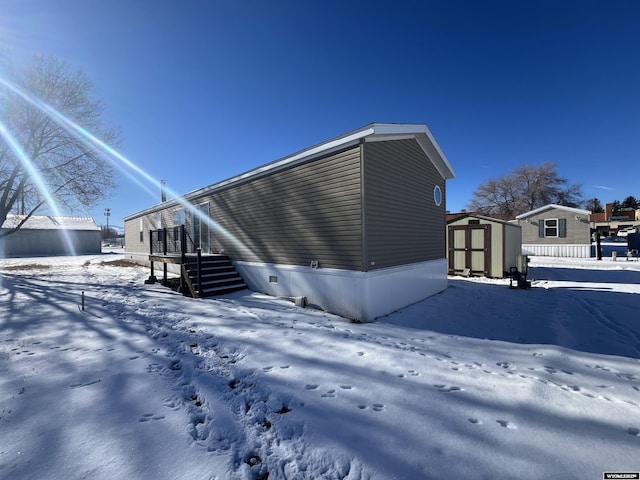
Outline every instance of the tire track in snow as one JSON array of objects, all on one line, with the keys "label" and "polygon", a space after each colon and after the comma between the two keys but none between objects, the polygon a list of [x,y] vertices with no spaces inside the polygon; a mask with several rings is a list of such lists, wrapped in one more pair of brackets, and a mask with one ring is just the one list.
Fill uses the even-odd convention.
[{"label": "tire track in snow", "polygon": [[580,296],[571,294],[572,298],[576,300],[584,309],[588,311],[599,324],[608,329],[623,337],[628,337],[633,339],[634,343],[629,345],[636,353],[640,354],[640,334],[629,328],[610,318],[597,306],[591,302],[580,297]]}]

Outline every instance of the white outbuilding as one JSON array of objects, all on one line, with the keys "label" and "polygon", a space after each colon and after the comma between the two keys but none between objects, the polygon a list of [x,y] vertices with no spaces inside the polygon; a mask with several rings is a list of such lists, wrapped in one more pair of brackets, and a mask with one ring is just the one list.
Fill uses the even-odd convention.
[{"label": "white outbuilding", "polygon": [[[41,256],[99,254],[101,250],[101,230],[92,218],[86,217],[34,216],[28,218],[18,231],[0,238],[0,257]],[[15,228],[24,220],[25,216],[10,214],[2,225],[2,233]]]}]

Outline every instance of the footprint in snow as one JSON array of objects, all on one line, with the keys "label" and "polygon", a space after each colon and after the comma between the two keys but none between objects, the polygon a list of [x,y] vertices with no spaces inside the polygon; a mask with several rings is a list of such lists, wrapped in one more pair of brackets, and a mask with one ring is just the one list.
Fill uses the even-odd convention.
[{"label": "footprint in snow", "polygon": [[316,384],[306,384],[304,388],[306,389],[304,390],[314,390],[318,388],[318,385]]},{"label": "footprint in snow", "polygon": [[566,388],[571,389],[569,390],[576,392],[578,392],[582,389],[579,386],[575,385],[567,385]]},{"label": "footprint in snow", "polygon": [[141,418],[137,421],[141,423],[147,422],[151,420],[161,420],[165,418],[165,416],[161,415],[155,415],[152,413],[146,413],[141,416]]},{"label": "footprint in snow", "polygon": [[433,385],[433,387],[438,389],[439,393],[440,392],[448,393],[458,391],[462,391],[462,388],[458,386],[451,386],[439,384],[435,384],[437,385]]},{"label": "footprint in snow", "polygon": [[483,422],[476,418],[472,417],[468,418],[467,417],[467,421],[473,424],[482,424]]},{"label": "footprint in snow", "polygon": [[336,396],[336,391],[332,389],[321,395],[321,397],[326,398],[335,398]]},{"label": "footprint in snow", "polygon": [[640,437],[640,429],[633,427],[631,427],[626,429],[626,433],[638,437]]},{"label": "footprint in snow", "polygon": [[517,429],[518,427],[516,425],[505,420],[496,420],[496,421],[501,427],[509,429]]},{"label": "footprint in snow", "polygon": [[264,367],[261,369],[265,372],[270,372],[272,371],[274,367],[272,366],[266,366],[268,367]]}]

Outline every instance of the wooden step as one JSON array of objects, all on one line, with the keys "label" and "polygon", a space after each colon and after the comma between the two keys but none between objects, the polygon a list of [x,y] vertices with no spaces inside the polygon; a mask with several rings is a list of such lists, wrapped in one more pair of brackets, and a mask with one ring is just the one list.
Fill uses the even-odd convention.
[{"label": "wooden step", "polygon": [[207,297],[229,293],[247,288],[247,286],[236,270],[228,256],[224,255],[206,255],[201,257],[200,266],[201,266],[200,279],[200,285],[198,282],[197,259],[190,256],[185,264],[185,266],[190,282],[194,289],[200,297]]},{"label": "wooden step", "polygon": [[225,294],[246,289],[247,285],[243,282],[224,286],[208,287],[202,290],[201,291],[201,296],[206,297]]},{"label": "wooden step", "polygon": [[195,281],[194,285],[198,290],[202,290],[212,286],[223,286],[231,284],[240,283],[244,283],[243,279],[237,274],[235,276],[222,279],[207,279],[203,278],[201,284],[199,285]]}]

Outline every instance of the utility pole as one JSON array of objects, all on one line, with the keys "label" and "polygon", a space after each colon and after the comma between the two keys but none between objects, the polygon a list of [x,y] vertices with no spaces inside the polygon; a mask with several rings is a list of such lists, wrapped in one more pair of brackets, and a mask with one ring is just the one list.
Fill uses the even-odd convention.
[{"label": "utility pole", "polygon": [[106,217],[106,228],[105,239],[107,239],[109,235],[109,224],[110,208],[105,208],[105,212],[104,213]]}]

